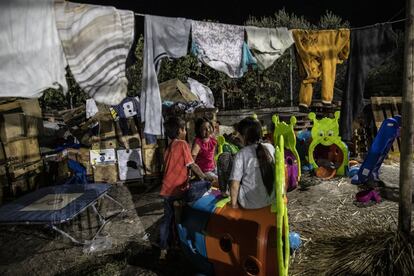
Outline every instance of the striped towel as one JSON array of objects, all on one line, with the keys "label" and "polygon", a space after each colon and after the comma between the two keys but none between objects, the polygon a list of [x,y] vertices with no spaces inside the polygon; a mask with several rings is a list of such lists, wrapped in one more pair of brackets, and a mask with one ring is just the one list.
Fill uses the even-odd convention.
[{"label": "striped towel", "polygon": [[126,59],[133,41],[134,33],[134,15],[132,11],[128,11],[118,10],[113,7],[90,5],[66,2],[56,3],[55,6],[57,28],[70,69],[76,81],[82,89],[98,102],[110,105],[114,105],[119,103],[126,97],[127,89],[127,81],[125,73],[125,65]]}]

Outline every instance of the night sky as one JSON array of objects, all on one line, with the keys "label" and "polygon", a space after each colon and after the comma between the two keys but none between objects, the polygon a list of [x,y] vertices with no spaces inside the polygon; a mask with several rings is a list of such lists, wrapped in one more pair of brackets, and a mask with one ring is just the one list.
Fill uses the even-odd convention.
[{"label": "night sky", "polygon": [[[273,15],[275,11],[284,8],[289,12],[292,12],[299,16],[303,15],[307,19],[313,23],[317,22],[321,15],[325,14],[325,10],[329,10],[347,20],[351,23],[351,27],[358,27],[393,20],[400,19],[405,17],[405,1],[401,0],[386,1],[372,0],[283,0],[262,1],[260,0],[246,1],[226,0],[194,1],[190,2],[184,1],[178,1],[140,0],[136,1],[116,0],[74,0],[74,2],[86,3],[115,6],[116,8],[132,10],[139,13],[175,17],[182,17],[199,20],[206,19],[217,20],[222,23],[235,24],[243,24],[247,19],[250,14],[259,17]],[[404,24],[398,24],[395,26],[401,28]]]}]

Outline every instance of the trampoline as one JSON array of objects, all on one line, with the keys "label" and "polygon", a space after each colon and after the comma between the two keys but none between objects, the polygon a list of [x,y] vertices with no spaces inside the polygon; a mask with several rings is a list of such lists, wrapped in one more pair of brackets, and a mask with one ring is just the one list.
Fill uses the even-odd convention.
[{"label": "trampoline", "polygon": [[94,183],[92,184],[65,184],[41,188],[31,193],[21,197],[10,203],[4,205],[0,207],[0,224],[23,224],[27,225],[34,224],[43,225],[47,226],[68,238],[76,244],[86,244],[86,242],[80,241],[58,227],[62,223],[68,222],[89,208],[98,216],[99,227],[92,240],[99,234],[110,219],[103,216],[96,207],[98,200],[105,198],[113,202],[123,209],[116,214],[124,212],[125,210],[121,203],[120,203],[107,194],[112,185],[106,184]]}]

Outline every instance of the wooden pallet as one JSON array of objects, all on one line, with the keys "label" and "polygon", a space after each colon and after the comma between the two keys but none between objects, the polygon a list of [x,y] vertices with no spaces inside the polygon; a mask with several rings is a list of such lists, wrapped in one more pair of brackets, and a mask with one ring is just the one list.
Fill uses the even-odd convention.
[{"label": "wooden pallet", "polygon": [[328,117],[333,118],[336,111],[340,111],[341,107],[341,101],[337,101],[333,102],[329,105],[326,105],[322,103],[323,102],[317,100],[313,100],[312,104],[309,108],[310,112],[314,112],[318,118]]},{"label": "wooden pallet", "polygon": [[[378,131],[382,123],[385,119],[390,118],[396,115],[401,115],[402,107],[402,97],[371,97],[371,105],[376,127]],[[391,154],[395,154],[399,155],[400,150],[401,142],[400,138],[397,138],[394,142],[391,148]]]},{"label": "wooden pallet", "polygon": [[295,116],[297,120],[296,124],[294,127],[294,131],[296,132],[304,130],[309,130],[311,129],[313,125],[312,121],[308,118],[308,113],[294,112],[285,112],[281,113],[278,113],[280,120],[285,122],[289,124],[290,122],[290,117]]}]

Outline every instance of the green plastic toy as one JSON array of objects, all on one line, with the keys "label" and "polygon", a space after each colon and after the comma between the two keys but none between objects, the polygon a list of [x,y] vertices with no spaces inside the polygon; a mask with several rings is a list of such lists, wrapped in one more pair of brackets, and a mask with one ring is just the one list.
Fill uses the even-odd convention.
[{"label": "green plastic toy", "polygon": [[348,164],[348,160],[349,156],[348,149],[345,143],[341,139],[339,135],[339,125],[338,123],[340,115],[340,111],[336,111],[333,118],[323,118],[320,120],[316,119],[316,114],[312,112],[308,116],[313,122],[313,126],[311,131],[312,141],[309,147],[308,154],[309,162],[313,167],[315,169],[319,168],[314,159],[314,151],[317,145],[330,146],[335,144],[343,153],[343,159],[342,163],[338,168],[336,174],[339,175],[345,175]]},{"label": "green plastic toy", "polygon": [[280,121],[278,116],[277,115],[273,115],[272,117],[272,121],[274,124],[275,129],[273,135],[274,144],[277,145],[279,144],[278,139],[279,135],[283,135],[284,139],[284,145],[285,149],[288,149],[295,157],[297,161],[298,165],[298,175],[300,178],[301,174],[301,166],[300,157],[297,151],[296,146],[296,138],[294,130],[294,126],[296,125],[297,120],[295,116],[290,117],[290,124],[285,123],[287,122]]},{"label": "green plastic toy", "polygon": [[224,136],[221,136],[221,135],[217,137],[218,146],[217,153],[215,156],[215,160],[217,161],[219,156],[224,152],[228,152],[232,154],[236,154],[239,150],[239,149],[237,146],[230,143],[225,140]]},{"label": "green plastic toy", "polygon": [[289,235],[288,213],[287,208],[287,201],[285,185],[285,170],[284,147],[284,138],[282,134],[277,137],[278,144],[275,144],[275,176],[276,174],[275,180],[276,202],[272,206],[272,211],[276,210],[276,245],[277,255],[278,271],[278,275],[284,276],[288,276],[289,260],[290,256]]}]

